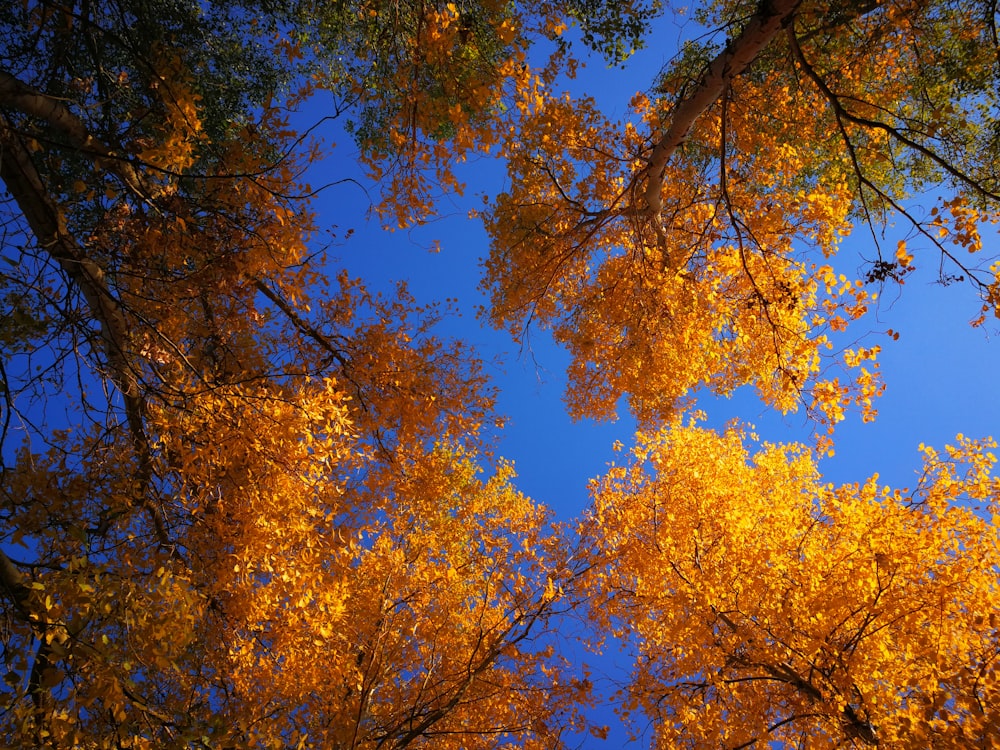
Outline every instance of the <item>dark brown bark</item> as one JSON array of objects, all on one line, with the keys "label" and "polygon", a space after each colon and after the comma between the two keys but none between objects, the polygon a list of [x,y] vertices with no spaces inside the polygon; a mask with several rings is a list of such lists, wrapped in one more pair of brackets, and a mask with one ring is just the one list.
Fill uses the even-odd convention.
[{"label": "dark brown bark", "polygon": [[[144,489],[148,486],[152,473],[149,445],[144,424],[145,401],[141,392],[137,368],[132,365],[129,349],[129,326],[120,302],[109,287],[104,270],[86,252],[68,229],[64,213],[46,188],[24,141],[11,127],[6,117],[0,114],[0,178],[21,211],[38,245],[54,259],[73,285],[80,289],[92,317],[100,329],[101,344],[107,363],[107,375],[122,394],[126,419],[137,461],[136,484]],[[139,501],[149,513],[159,542],[164,545],[170,544],[162,511],[147,499]]]}]

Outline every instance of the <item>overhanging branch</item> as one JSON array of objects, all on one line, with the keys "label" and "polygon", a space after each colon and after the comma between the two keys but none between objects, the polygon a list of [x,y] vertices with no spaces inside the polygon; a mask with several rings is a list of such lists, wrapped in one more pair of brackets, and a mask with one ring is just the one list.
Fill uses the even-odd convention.
[{"label": "overhanging branch", "polygon": [[59,99],[44,94],[21,81],[6,71],[0,69],[0,108],[14,110],[44,122],[66,138],[69,146],[77,151],[94,159],[95,166],[115,175],[146,203],[152,202],[161,190],[152,184],[121,155],[92,135],[83,121],[78,117]]},{"label": "overhanging branch", "polygon": [[722,96],[732,79],[741,74],[782,30],[791,19],[801,3],[801,0],[762,0],[754,14],[738,36],[710,63],[692,93],[677,104],[673,111],[669,127],[656,143],[645,166],[638,175],[637,186],[645,182],[644,197],[648,213],[652,218],[662,210],[661,189],[667,162],[688,137],[697,119]]},{"label": "overhanging branch", "polygon": [[[23,215],[39,246],[48,253],[82,294],[92,317],[100,329],[103,352],[107,360],[108,376],[122,394],[126,419],[134,450],[139,463],[136,481],[143,488],[148,487],[152,473],[150,451],[144,424],[145,404],[141,393],[137,372],[130,363],[128,354],[129,328],[120,302],[111,291],[104,271],[80,246],[68,228],[64,213],[46,189],[23,140],[13,131],[4,115],[0,115],[0,177]],[[142,504],[149,513],[159,542],[165,546],[169,542],[162,511],[146,499]]]}]

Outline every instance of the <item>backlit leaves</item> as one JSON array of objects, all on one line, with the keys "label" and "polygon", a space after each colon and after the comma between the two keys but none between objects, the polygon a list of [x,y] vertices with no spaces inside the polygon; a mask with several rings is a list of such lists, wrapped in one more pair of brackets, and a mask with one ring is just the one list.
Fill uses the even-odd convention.
[{"label": "backlit leaves", "polygon": [[964,747],[996,732],[1000,718],[996,711],[997,533],[992,509],[997,501],[997,481],[988,475],[995,460],[986,445],[963,440],[943,457],[927,449],[924,476],[913,494],[879,485],[878,479],[838,488],[822,484],[811,457],[800,449],[766,446],[749,457],[740,432],[717,433],[677,423],[659,433],[641,436],[631,464],[614,470],[594,485],[593,542],[604,560],[588,582],[595,617],[633,644],[637,654],[631,683],[622,693],[623,708],[637,727],[650,719],[654,747],[737,747],[754,742],[808,742],[810,746],[871,745]]},{"label": "backlit leaves", "polygon": [[[743,9],[715,6],[704,21],[743,19],[725,46],[689,47],[651,93],[634,96],[632,116],[609,122],[589,102],[540,88],[523,110],[518,139],[505,147],[511,184],[486,217],[494,245],[486,268],[494,322],[521,337],[531,323],[550,327],[573,355],[567,399],[576,416],[611,417],[622,395],[642,423],[667,416],[702,386],[727,395],[742,384],[755,385],[763,400],[786,412],[803,405],[823,421],[836,424],[848,404],[858,405],[867,419],[880,386],[872,367],[831,377],[827,352],[836,334],[865,313],[876,297],[851,279],[839,279],[819,257],[832,257],[857,222],[869,225],[878,243],[878,226],[894,213],[943,257],[942,281],[971,280],[992,310],[992,272],[955,249],[979,252],[979,226],[993,220],[997,196],[994,174],[982,168],[986,133],[994,131],[995,55],[967,49],[961,39],[982,38],[992,28],[969,7],[902,3],[862,4],[835,10],[791,3]],[[945,212],[920,217],[905,206],[905,198],[940,180],[958,192]],[[914,257],[879,251],[870,281],[902,280]],[[967,55],[984,83],[940,73]],[[981,91],[982,101],[973,102],[956,89]],[[761,48],[749,61],[744,50]]]}]

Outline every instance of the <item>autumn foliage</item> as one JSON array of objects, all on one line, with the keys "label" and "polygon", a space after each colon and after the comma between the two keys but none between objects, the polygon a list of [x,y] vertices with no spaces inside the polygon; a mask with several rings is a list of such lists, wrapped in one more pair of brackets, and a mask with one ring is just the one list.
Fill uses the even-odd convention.
[{"label": "autumn foliage", "polygon": [[896,747],[973,747],[998,733],[997,617],[983,603],[995,601],[998,591],[996,529],[998,480],[991,476],[993,443],[964,440],[941,455],[926,448],[922,481],[909,492],[880,485],[876,476],[861,484],[838,487],[823,484],[812,456],[802,449],[768,445],[751,457],[738,430],[720,434],[676,422],[654,434],[641,435],[629,464],[614,468],[594,486],[594,508],[584,524],[602,558],[586,578],[594,618],[606,628],[639,644],[632,680],[622,696],[626,716],[652,718],[654,746],[748,747],[758,741],[779,741],[793,747],[804,736],[819,747],[848,742]]},{"label": "autumn foliage", "polygon": [[[924,447],[922,476],[913,489],[883,487],[877,476],[835,488],[819,473],[844,418],[876,419],[880,344],[846,344],[885,285],[901,285],[919,262],[979,293],[976,326],[1000,312],[1000,266],[983,247],[1000,205],[1000,53],[995,6],[961,2],[714,2],[695,13],[708,36],[690,40],[617,118],[563,88],[589,53],[621,65],[669,8],[636,2],[240,2],[23,0],[0,14],[0,179],[4,186],[0,288],[0,656],[0,744],[43,748],[557,748],[597,742],[609,732],[594,704],[611,699],[635,739],[656,748],[838,747],[985,748],[1000,733],[998,485],[992,440],[960,437],[940,451]],[[376,220],[401,229],[432,219],[442,196],[463,193],[457,165],[471,155],[495,155],[507,168],[505,191],[473,212],[491,236],[484,263],[485,320],[519,339],[544,329],[571,354],[566,407],[575,418],[614,419],[623,397],[640,428],[622,464],[593,471],[590,506],[567,524],[517,489],[513,465],[496,454],[495,392],[471,343],[441,338],[435,325],[448,306],[421,305],[405,289],[378,295],[327,257],[321,234],[337,217],[314,215],[303,175],[328,146],[292,126],[291,110],[318,100],[355,140]],[[816,427],[811,445],[760,445],[749,428],[706,429],[693,406],[704,390],[726,396],[746,385],[781,413],[803,409]],[[627,682],[613,698],[596,691],[571,636],[590,646],[617,644],[634,657]],[[837,263],[849,233],[870,235],[874,260],[854,276]],[[903,225],[905,238],[885,247],[883,226]]]}]

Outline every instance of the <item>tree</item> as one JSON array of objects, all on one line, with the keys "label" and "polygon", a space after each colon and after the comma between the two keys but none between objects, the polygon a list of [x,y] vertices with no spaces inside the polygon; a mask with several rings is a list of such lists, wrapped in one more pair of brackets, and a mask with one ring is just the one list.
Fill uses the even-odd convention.
[{"label": "tree", "polygon": [[[856,403],[871,417],[872,398],[881,389],[874,371],[863,367],[877,349],[846,353],[847,381],[826,375],[822,359],[830,336],[864,313],[874,296],[861,282],[835,274],[828,260],[855,222],[870,225],[877,255],[866,275],[868,281],[902,280],[913,260],[904,243],[891,255],[879,245],[877,225],[895,211],[942,256],[942,280],[966,279],[980,289],[984,314],[997,310],[995,271],[964,259],[955,249],[980,250],[979,226],[995,220],[997,131],[995,9],[970,3],[845,3],[830,7],[791,1],[719,4],[704,14],[704,25],[725,30],[725,43],[690,44],[648,93],[635,95],[632,116],[621,123],[608,121],[591,100],[525,92],[520,136],[505,146],[511,187],[485,216],[494,242],[485,277],[493,296],[492,320],[519,335],[530,320],[549,325],[573,355],[568,403],[574,415],[609,417],[623,394],[642,423],[669,416],[685,396],[702,385],[724,395],[745,384],[754,384],[764,401],[786,412],[802,404],[827,423],[841,420],[845,403]],[[942,183],[952,192],[926,214],[914,213],[904,199]]]},{"label": "tree", "polygon": [[[550,745],[572,718],[573,707],[585,693],[550,655],[543,638],[556,608],[537,569],[559,565],[546,514],[510,487],[510,469],[490,457],[491,396],[477,359],[460,343],[439,341],[430,333],[437,311],[419,308],[405,292],[383,300],[343,274],[324,279],[299,171],[310,153],[283,121],[282,102],[308,92],[295,63],[302,42],[280,37],[290,24],[311,19],[309,6],[122,2],[21,4],[4,17],[0,104],[1,178],[6,186],[3,299],[17,315],[5,320],[2,592],[11,624],[4,637],[3,742],[13,746],[70,747],[250,746],[404,747],[418,740],[474,747],[507,736]],[[17,453],[6,443],[13,425],[30,436]],[[543,715],[531,696],[543,690],[552,698]],[[309,50],[311,71],[333,51]]]},{"label": "tree", "polygon": [[[866,281],[901,284],[915,261],[905,242],[884,256],[875,229],[895,212],[942,257],[942,279],[967,278],[983,296],[984,314],[997,309],[996,267],[966,261],[955,249],[981,250],[980,228],[997,214],[997,10],[963,3],[715,3],[698,21],[727,35],[725,44],[690,43],[620,124],[557,88],[579,65],[567,25],[578,23],[582,44],[620,65],[661,10],[659,3],[195,2],[119,0],[16,3],[0,21],[0,174],[5,188],[3,258],[0,592],[7,611],[0,730],[6,745],[46,747],[561,747],[595,725],[585,712],[593,690],[560,643],[568,616],[585,616],[594,637],[634,638],[639,655],[623,710],[649,720],[657,744],[740,747],[767,740],[961,746],[996,730],[996,486],[987,442],[927,454],[926,479],[912,496],[869,483],[835,490],[822,484],[807,448],[766,448],[750,463],[741,437],[686,426],[677,416],[702,384],[721,394],[750,383],[778,410],[803,404],[831,429],[852,402],[874,417],[877,345],[840,351],[846,381],[830,374],[825,352],[875,295],[832,268],[839,241],[856,223],[871,226],[877,254]],[[454,164],[473,152],[496,152],[508,162],[510,188],[482,213],[494,245],[485,269],[494,322],[521,337],[531,322],[549,326],[573,355],[568,405],[574,416],[608,418],[623,394],[644,427],[632,465],[595,484],[593,509],[572,530],[514,488],[512,466],[494,455],[494,392],[472,347],[434,335],[441,308],[421,306],[404,289],[379,297],[326,261],[301,175],[320,147],[289,127],[285,112],[320,90],[332,95],[330,117],[346,117],[377,192],[381,220],[404,227],[429,219],[440,191],[461,191]],[[907,199],[940,184],[949,194],[923,214]],[[771,520],[774,534],[749,534]]]},{"label": "tree", "polygon": [[678,422],[639,440],[630,465],[614,468],[594,486],[594,507],[587,529],[599,560],[587,583],[595,619],[637,646],[633,676],[621,699],[636,728],[649,721],[653,747],[745,747],[777,741],[786,746],[976,747],[996,735],[998,678],[996,502],[999,483],[991,474],[994,443],[962,439],[943,454],[925,448],[924,476],[910,492],[880,486],[877,479],[838,488],[822,483],[812,455],[800,448],[767,446],[749,458],[740,432],[717,433]]}]

